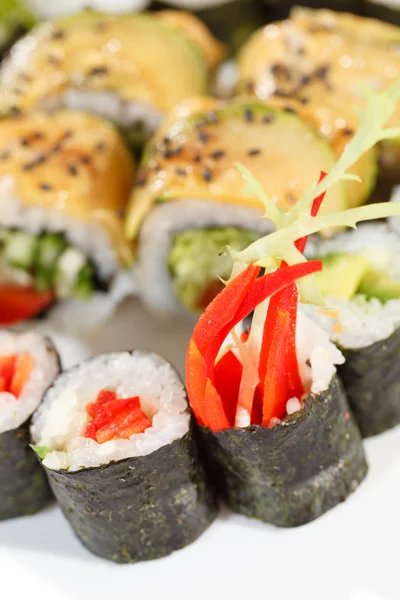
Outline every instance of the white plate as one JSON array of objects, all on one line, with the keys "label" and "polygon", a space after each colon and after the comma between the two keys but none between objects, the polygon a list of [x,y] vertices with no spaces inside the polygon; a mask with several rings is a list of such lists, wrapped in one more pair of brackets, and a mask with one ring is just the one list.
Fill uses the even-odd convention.
[{"label": "white plate", "polygon": [[[360,488],[343,504],[311,524],[295,529],[278,529],[225,512],[196,542],[166,558],[151,562],[125,566],[115,565],[91,555],[79,542],[57,508],[53,507],[37,515],[0,523],[0,600],[115,600],[123,599],[226,600],[247,598],[268,600],[400,600],[399,558],[400,516],[400,427],[365,443],[371,470]],[[67,367],[86,356],[100,352],[145,347],[160,352],[183,372],[184,358],[191,327],[189,323],[173,320],[159,321],[146,313],[134,300],[122,307],[113,321],[102,330],[80,340],[66,335],[54,337]]]}]

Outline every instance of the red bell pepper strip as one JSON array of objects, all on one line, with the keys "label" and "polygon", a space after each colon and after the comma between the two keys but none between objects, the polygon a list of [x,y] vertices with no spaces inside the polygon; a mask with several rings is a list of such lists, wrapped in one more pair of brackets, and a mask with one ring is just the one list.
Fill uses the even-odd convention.
[{"label": "red bell pepper strip", "polygon": [[[317,216],[322,203],[327,192],[324,192],[314,199],[311,209],[311,216]],[[296,248],[301,252],[304,253],[305,247],[307,243],[308,236],[304,236],[296,241],[295,244]],[[320,172],[319,182],[323,180],[326,177],[327,173],[323,171]]]},{"label": "red bell pepper strip", "polygon": [[[214,386],[222,401],[225,413],[230,424],[234,426],[235,418],[236,406],[239,393],[243,368],[241,362],[232,350],[228,350],[218,361],[215,366],[214,375]],[[247,340],[248,333],[244,331]]]},{"label": "red bell pepper strip", "polygon": [[296,397],[300,400],[304,392],[304,387],[301,380],[297,357],[296,342],[298,297],[298,293],[297,286],[294,285],[292,294],[290,300],[289,309],[289,331],[286,349],[287,384],[287,391],[288,399]]},{"label": "red bell pepper strip", "polygon": [[17,356],[15,355],[11,355],[7,356],[0,356],[0,376],[3,381],[2,387],[5,388],[0,391],[8,391],[15,372],[15,367]]},{"label": "red bell pepper strip", "polygon": [[54,301],[54,294],[52,291],[44,292],[39,292],[31,288],[27,288],[11,284],[4,284],[0,286],[0,326],[8,326],[24,320],[30,319],[38,315]]},{"label": "red bell pepper strip", "polygon": [[267,335],[269,346],[265,377],[263,380],[263,406],[262,425],[268,427],[272,417],[282,418],[286,410],[287,395],[286,360],[286,347],[289,331],[289,311],[278,309],[272,334],[268,330]]},{"label": "red bell pepper strip", "polygon": [[[186,361],[186,379],[189,400],[199,424],[211,427],[206,415],[212,415],[213,426],[221,428],[222,423],[230,425],[218,393],[211,390],[214,385],[214,379],[215,361],[222,343],[235,325],[251,313],[258,304],[301,277],[308,275],[322,269],[322,264],[319,260],[310,262],[294,265],[274,272],[257,279],[259,269],[251,265],[239,275],[214,299],[200,318],[195,328],[190,341]],[[207,401],[213,403],[212,407],[207,406]]]}]

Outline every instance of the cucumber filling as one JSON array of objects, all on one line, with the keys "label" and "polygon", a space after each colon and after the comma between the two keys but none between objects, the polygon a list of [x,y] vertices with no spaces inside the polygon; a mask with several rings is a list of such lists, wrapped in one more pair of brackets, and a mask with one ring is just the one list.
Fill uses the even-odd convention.
[{"label": "cucumber filling", "polygon": [[205,308],[217,293],[222,289],[223,285],[219,278],[224,280],[229,279],[232,267],[232,258],[225,253],[221,254],[221,250],[228,245],[239,251],[244,249],[259,237],[258,233],[244,229],[229,227],[223,228],[209,228],[189,229],[176,234],[173,239],[167,263],[172,279],[172,284],[177,297],[184,307],[191,311],[198,312]]},{"label": "cucumber filling", "polygon": [[0,281],[10,281],[27,286],[32,286],[42,292],[53,289],[57,297],[62,299],[73,298],[89,298],[96,286],[95,272],[86,255],[78,248],[69,244],[61,233],[45,233],[37,235],[18,229],[8,230],[2,229],[0,233]]}]

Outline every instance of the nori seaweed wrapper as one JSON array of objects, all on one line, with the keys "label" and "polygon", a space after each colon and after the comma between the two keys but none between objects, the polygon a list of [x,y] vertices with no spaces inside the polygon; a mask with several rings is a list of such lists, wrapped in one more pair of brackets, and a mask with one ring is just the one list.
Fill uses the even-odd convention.
[{"label": "nori seaweed wrapper", "polygon": [[216,516],[217,506],[214,492],[208,485],[206,474],[200,462],[191,427],[183,437],[143,457],[135,457],[113,462],[103,466],[68,472],[46,469],[51,487],[66,517],[83,544],[94,554],[119,563],[128,563],[162,557],[193,542],[211,523]]},{"label": "nori seaweed wrapper", "polygon": [[30,439],[29,428],[30,419],[17,428],[0,434],[0,520],[33,514],[40,510],[51,500],[52,496],[45,474],[38,463],[34,451],[29,447]]},{"label": "nori seaweed wrapper", "polygon": [[203,427],[199,428],[203,450],[216,487],[224,500],[233,511],[277,526],[292,527],[308,523],[343,501],[356,489],[367,473],[367,466],[359,431],[350,413],[340,381],[335,376],[326,392],[316,395],[310,395],[306,398],[304,408],[290,416],[272,429],[256,425],[245,428],[233,428],[215,432]]},{"label": "nori seaweed wrapper", "polygon": [[347,361],[338,370],[345,387],[348,400],[363,437],[369,437],[385,431],[400,423],[400,329],[398,329],[388,338],[363,348],[351,350],[341,349]]}]

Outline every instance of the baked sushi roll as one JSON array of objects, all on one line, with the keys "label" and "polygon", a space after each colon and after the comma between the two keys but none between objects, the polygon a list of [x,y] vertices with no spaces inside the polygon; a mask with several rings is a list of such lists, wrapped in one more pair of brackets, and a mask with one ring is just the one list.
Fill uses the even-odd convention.
[{"label": "baked sushi roll", "polygon": [[380,433],[400,423],[400,376],[399,363],[400,341],[400,271],[399,266],[400,240],[397,234],[389,230],[388,226],[382,223],[361,226],[358,230],[342,233],[333,240],[314,245],[310,250],[310,255],[317,255],[323,262],[325,268],[319,276],[319,283],[329,308],[316,310],[312,307],[304,307],[308,314],[326,330],[345,355],[347,361],[339,369],[353,413],[364,437]]},{"label": "baked sushi roll", "polygon": [[169,14],[168,19],[149,14],[112,15],[93,11],[87,11],[61,19],[41,24],[15,46],[0,75],[0,112],[4,114],[35,109],[48,110],[62,107],[92,111],[113,121],[124,129],[132,143],[140,143],[161,124],[163,114],[177,102],[188,96],[205,93],[207,89],[209,70],[208,58],[219,61],[220,47],[208,31],[195,17],[179,13]]},{"label": "baked sushi roll", "polygon": [[155,354],[137,350],[94,357],[59,376],[46,394],[43,404],[34,415],[31,433],[52,489],[66,517],[83,544],[93,553],[115,562],[126,563],[162,557],[193,542],[209,525],[217,515],[214,493],[209,487],[196,449],[185,390],[176,372],[166,360]]},{"label": "baked sushi roll", "polygon": [[[131,250],[123,234],[123,215],[133,182],[133,162],[121,138],[110,124],[88,114],[70,111],[60,111],[51,115],[35,113],[26,116],[3,119],[0,124],[0,325],[7,325],[36,316],[51,306],[59,317],[71,326],[79,316],[79,310],[86,308],[83,321],[98,320],[107,315],[118,300],[131,289],[132,283],[122,267],[131,261]],[[63,302],[65,312],[57,310],[58,301]]]},{"label": "baked sushi roll", "polygon": [[[356,107],[363,104],[362,84],[371,85],[377,91],[384,91],[397,79],[400,68],[400,57],[396,49],[396,42],[399,38],[400,30],[393,26],[353,15],[325,10],[315,10],[296,8],[291,13],[289,20],[268,25],[254,34],[242,50],[238,61],[239,71],[239,89],[241,93],[250,94],[273,105],[289,107],[297,112],[317,129],[331,144],[336,154],[340,156],[360,123]],[[352,181],[348,185],[349,200],[352,206],[360,205],[368,199],[374,189],[378,167],[376,148],[372,148],[351,169],[362,179],[362,186]],[[386,171],[394,146],[392,141],[381,146],[382,159],[381,169]],[[400,109],[398,105],[389,122],[394,128],[400,125]]]},{"label": "baked sushi roll", "polygon": [[[210,98],[198,98],[179,106],[161,131],[146,147],[127,216],[126,232],[136,242],[136,273],[141,295],[147,305],[157,313],[200,312],[222,287],[220,279],[228,279],[232,263],[228,256],[218,256],[224,246],[229,245],[239,250],[276,226],[268,219],[260,219],[264,208],[262,200],[250,189],[245,189],[240,171],[235,167],[238,161],[257,175],[269,196],[278,202],[279,207],[286,210],[294,205],[312,181],[318,178],[317,164],[328,171],[336,160],[329,144],[299,117],[289,112],[268,107],[260,102],[221,104]],[[345,186],[340,182],[329,191],[323,211],[327,213],[345,207],[347,202]],[[286,179],[286,171],[289,165],[293,176]]]},{"label": "baked sushi roll", "polygon": [[51,493],[46,478],[29,445],[30,441],[29,425],[31,416],[38,406],[46,390],[58,373],[60,369],[58,356],[50,341],[34,333],[17,333],[2,330],[0,334],[0,520],[36,513],[50,501]]}]

